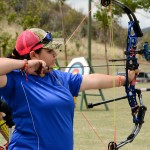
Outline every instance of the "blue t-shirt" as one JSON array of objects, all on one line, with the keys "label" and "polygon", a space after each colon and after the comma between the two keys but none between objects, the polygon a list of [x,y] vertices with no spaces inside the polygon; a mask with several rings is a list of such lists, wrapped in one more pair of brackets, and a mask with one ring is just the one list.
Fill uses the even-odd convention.
[{"label": "blue t-shirt", "polygon": [[0,96],[3,96],[11,111],[15,125],[15,129],[13,133],[11,141],[9,145],[9,150],[69,150],[73,150],[73,125],[74,109],[75,105],[74,103],[73,96],[77,96],[79,92],[80,86],[82,81],[82,77],[79,73],[75,75],[57,70],[53,70],[52,72],[47,74],[43,77],[36,76],[32,75],[28,75],[28,80],[27,82],[25,74],[17,70],[7,74],[7,85],[0,89]]}]

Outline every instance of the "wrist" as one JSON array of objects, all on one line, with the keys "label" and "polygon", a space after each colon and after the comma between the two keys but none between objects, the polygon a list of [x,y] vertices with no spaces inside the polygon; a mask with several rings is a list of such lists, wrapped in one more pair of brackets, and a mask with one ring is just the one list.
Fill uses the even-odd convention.
[{"label": "wrist", "polygon": [[117,76],[117,84],[120,88],[120,86],[125,86],[126,82],[126,80],[125,76]]},{"label": "wrist", "polygon": [[25,59],[23,61],[23,68],[22,66],[21,70],[26,70],[26,69],[28,65],[28,61],[29,60]]}]

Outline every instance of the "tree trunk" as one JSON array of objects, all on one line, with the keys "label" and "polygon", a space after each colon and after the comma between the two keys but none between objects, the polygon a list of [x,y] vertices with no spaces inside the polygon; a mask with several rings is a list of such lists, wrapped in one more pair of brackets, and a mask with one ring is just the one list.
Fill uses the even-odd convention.
[{"label": "tree trunk", "polygon": [[62,29],[64,42],[64,46],[65,60],[65,64],[67,67],[68,63],[67,52],[66,37],[65,29],[64,18],[63,10],[62,6],[63,2],[60,0],[60,11],[62,18]]},{"label": "tree trunk", "polygon": [[104,29],[104,37],[105,51],[105,57],[107,68],[107,73],[109,76],[109,65],[108,60],[107,47],[107,29]]}]

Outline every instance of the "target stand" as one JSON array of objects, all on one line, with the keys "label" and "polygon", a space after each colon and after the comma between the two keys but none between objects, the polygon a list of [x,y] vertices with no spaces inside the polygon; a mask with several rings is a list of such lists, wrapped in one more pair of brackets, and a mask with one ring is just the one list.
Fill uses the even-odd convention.
[{"label": "target stand", "polygon": [[[78,57],[80,58],[75,58],[71,60],[71,61],[68,65],[65,70],[65,72],[69,72],[75,74],[79,73],[83,75],[87,75],[91,73],[94,73],[94,70],[90,62],[83,57]],[[105,99],[101,89],[98,89],[99,93],[100,94],[89,94],[84,91],[83,91],[81,95],[81,100],[80,109],[82,112],[83,106],[83,102],[85,102],[85,105],[88,110],[88,105],[87,96],[100,96],[103,102],[104,100],[105,102]],[[108,106],[106,105],[108,104],[104,104],[106,110],[109,110]],[[62,68],[60,67],[59,67],[60,69]],[[58,62],[57,63],[58,65]]]}]

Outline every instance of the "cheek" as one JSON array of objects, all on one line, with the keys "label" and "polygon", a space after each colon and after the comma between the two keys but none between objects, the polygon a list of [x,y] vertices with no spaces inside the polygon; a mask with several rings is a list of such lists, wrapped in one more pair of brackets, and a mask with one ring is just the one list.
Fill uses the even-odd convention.
[{"label": "cheek", "polygon": [[41,59],[45,61],[48,66],[52,66],[51,65],[53,66],[55,63],[55,56],[54,58],[53,54],[46,52],[48,51],[43,51],[43,53],[41,53],[40,58]]},{"label": "cheek", "polygon": [[52,55],[48,55],[44,57],[44,59],[47,65],[54,65],[55,61],[54,57]]},{"label": "cheek", "polygon": [[53,59],[52,58],[52,56],[51,55],[46,53],[47,54],[41,55],[41,59],[45,61]]}]

